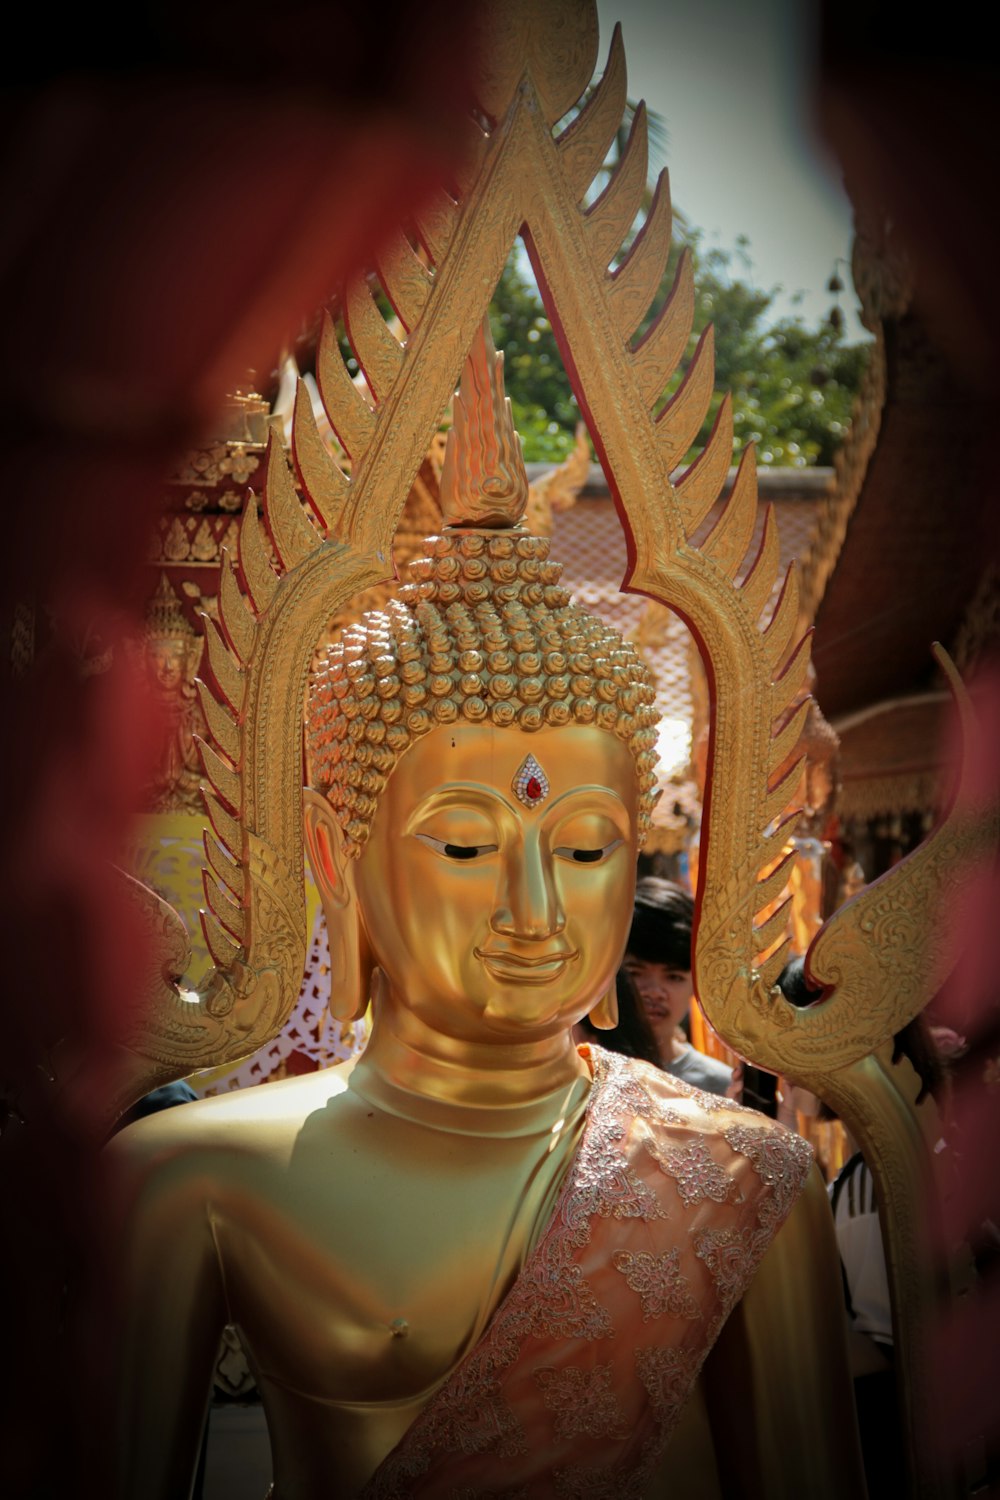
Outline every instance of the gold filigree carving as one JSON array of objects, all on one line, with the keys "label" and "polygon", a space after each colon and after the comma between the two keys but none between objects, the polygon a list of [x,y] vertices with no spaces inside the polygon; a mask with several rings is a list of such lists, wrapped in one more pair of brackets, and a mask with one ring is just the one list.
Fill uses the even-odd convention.
[{"label": "gold filigree carving", "polygon": [[201,812],[200,790],[201,768],[195,737],[207,735],[207,726],[198,699],[195,684],[202,653],[202,639],[187,619],[178,597],[165,573],[161,573],[157,588],[147,608],[145,632],[139,650],[144,677],[154,701],[161,728],[161,748],[152,779],[146,791],[146,812]]},{"label": "gold filigree carving", "polygon": [[189,451],[179,467],[177,478],[180,483],[215,484],[230,478],[238,485],[245,485],[251,476],[259,468],[260,454],[243,443],[216,444],[210,448]]}]

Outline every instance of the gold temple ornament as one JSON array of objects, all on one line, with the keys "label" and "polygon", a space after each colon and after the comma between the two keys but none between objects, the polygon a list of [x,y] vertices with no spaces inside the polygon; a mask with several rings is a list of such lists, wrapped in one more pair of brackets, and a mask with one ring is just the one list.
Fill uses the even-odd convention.
[{"label": "gold temple ornament", "polygon": [[[691,628],[715,683],[701,856],[695,969],[698,997],[717,1032],[743,1055],[813,1088],[836,1105],[870,1153],[885,1203],[900,1366],[919,1372],[927,1271],[915,1256],[919,1195],[907,1111],[881,1077],[873,1053],[925,1004],[955,958],[930,918],[943,891],[970,877],[972,853],[982,851],[981,812],[960,800],[924,846],[825,925],[810,949],[809,972],[826,989],[822,1003],[801,1011],[787,1007],[774,984],[786,957],[786,911],[769,909],[787,882],[783,815],[797,779],[797,763],[777,780],[805,725],[808,702],[793,709],[808,668],[808,640],[795,641],[799,601],[792,571],[772,610],[779,551],[770,515],[756,557],[747,558],[757,509],[752,450],[744,454],[731,495],[701,547],[691,542],[724,486],[732,450],[732,416],[725,400],[706,450],[682,469],[713,394],[712,331],[704,333],[679,387],[661,410],[661,397],[686,348],[694,309],[689,257],[681,258],[673,294],[639,337],[668,260],[672,211],[664,172],[641,233],[612,272],[645,190],[647,137],[641,109],[614,178],[592,206],[585,199],[626,107],[625,57],[616,27],[602,80],[590,89],[598,51],[595,7],[567,1],[540,8],[527,3],[496,7],[477,98],[488,126],[470,121],[467,170],[457,199],[440,192],[417,222],[428,265],[398,236],[378,259],[378,273],[407,334],[404,343],[386,325],[364,280],[346,289],[347,327],[370,393],[352,383],[329,319],[319,346],[317,380],[330,423],[351,462],[347,474],[319,438],[307,389],[300,382],[292,422],[292,456],[308,506],[300,504],[281,446],[271,437],[264,466],[263,518],[248,504],[239,526],[239,562],[223,557],[218,627],[205,621],[212,685],[198,685],[213,744],[202,743],[207,809],[204,931],[216,968],[197,995],[165,964],[156,1004],[137,1013],[124,1045],[114,1111],[161,1081],[249,1055],[279,1031],[296,998],[306,950],[300,724],[311,654],[326,622],[356,594],[385,580],[397,517],[469,350],[454,422],[463,442],[441,479],[450,524],[384,614],[343,635],[316,681],[311,750],[324,784],[306,810],[314,863],[330,857],[331,891],[349,916],[337,958],[350,1005],[362,1002],[369,955],[353,907],[382,806],[423,770],[431,735],[453,729],[463,768],[473,765],[491,728],[498,747],[518,733],[536,734],[557,801],[560,734],[608,761],[607,783],[623,786],[627,764],[637,779],[631,849],[649,816],[654,731],[639,660],[608,629],[573,612],[543,540],[520,530],[510,506],[521,503],[523,465],[482,331],[487,304],[517,233],[521,232],[629,540],[628,588],[671,607]],[[910,1461],[926,1495],[946,1492],[937,1458],[922,1449],[919,1379],[908,1388]],[[473,827],[454,839],[429,825],[431,842],[489,849]],[[615,962],[602,952],[591,1002],[602,1007]],[[615,838],[600,831],[567,847],[607,854]],[[570,951],[554,945],[543,962],[571,967]],[[515,949],[491,959],[500,974],[524,956]],[[524,760],[520,748],[503,783],[509,790]],[[472,858],[460,861],[466,882],[480,878]],[[494,433],[475,419],[486,404]],[[279,565],[270,564],[261,518]],[[537,818],[554,816],[548,796]]]}]

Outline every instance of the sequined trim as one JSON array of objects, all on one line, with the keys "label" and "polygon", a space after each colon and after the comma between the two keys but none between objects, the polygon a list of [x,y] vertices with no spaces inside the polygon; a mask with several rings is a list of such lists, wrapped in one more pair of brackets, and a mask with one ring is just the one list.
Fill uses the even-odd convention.
[{"label": "sequined trim", "polygon": [[643,1500],[643,1479],[638,1473],[628,1476],[621,1473],[617,1466],[609,1468],[590,1469],[577,1465],[567,1470],[557,1471],[554,1476],[554,1493],[558,1500]]},{"label": "sequined trim", "polygon": [[813,1160],[811,1148],[802,1137],[788,1132],[777,1136],[772,1127],[737,1124],[725,1131],[725,1139],[732,1148],[749,1159],[756,1173],[771,1192],[760,1200],[758,1223],[763,1227],[777,1228],[784,1220],[803,1187]]},{"label": "sequined trim", "polygon": [[364,1500],[398,1500],[402,1497],[417,1493],[417,1485],[431,1465],[431,1454],[429,1449],[422,1447],[406,1451],[398,1445],[375,1472],[363,1491]]},{"label": "sequined trim", "polygon": [[587,1370],[571,1366],[562,1370],[544,1368],[536,1371],[534,1377],[541,1390],[544,1405],[555,1414],[554,1427],[558,1436],[569,1437],[585,1434],[591,1437],[611,1435],[621,1439],[628,1435],[627,1423],[611,1384],[613,1372],[611,1365],[597,1365]]},{"label": "sequined trim", "polygon": [[713,1159],[704,1141],[695,1138],[688,1146],[663,1148],[652,1139],[645,1142],[650,1154],[665,1173],[674,1178],[682,1201],[689,1206],[708,1199],[723,1204],[735,1191],[735,1185],[725,1167]]},{"label": "sequined trim", "polygon": [[671,1075],[672,1084],[677,1091],[693,1098],[706,1113],[730,1112],[748,1115],[754,1118],[760,1118],[759,1112],[749,1107],[730,1099],[725,1095],[717,1095],[701,1089],[681,1078]]},{"label": "sequined trim", "polygon": [[646,1500],[649,1484],[710,1347],[706,1346],[699,1351],[657,1346],[635,1349],[634,1354],[635,1371],[646,1392],[655,1423],[653,1431],[642,1443],[638,1462],[628,1471],[620,1465],[589,1468],[578,1464],[554,1474],[557,1500]]},{"label": "sequined trim", "polygon": [[661,1421],[672,1421],[676,1419],[699,1372],[702,1361],[696,1351],[651,1346],[635,1350],[635,1364],[637,1372],[649,1396],[651,1405]]},{"label": "sequined trim", "polygon": [[447,1447],[464,1454],[491,1452],[500,1457],[509,1457],[525,1451],[525,1439],[522,1429],[503,1398],[499,1384],[488,1359],[474,1354],[461,1365],[425,1411],[424,1442],[430,1448]]},{"label": "sequined trim", "polygon": [[668,1313],[675,1317],[696,1318],[700,1316],[700,1309],[690,1290],[689,1283],[679,1268],[680,1249],[675,1247],[658,1256],[643,1252],[618,1251],[612,1256],[612,1264],[623,1274],[629,1288],[639,1294],[644,1323]]},{"label": "sequined trim", "polygon": [[705,1228],[695,1233],[694,1242],[696,1254],[705,1262],[718,1290],[726,1313],[730,1311],[751,1280],[758,1258],[755,1253],[758,1237],[756,1230],[728,1228],[722,1229]]}]

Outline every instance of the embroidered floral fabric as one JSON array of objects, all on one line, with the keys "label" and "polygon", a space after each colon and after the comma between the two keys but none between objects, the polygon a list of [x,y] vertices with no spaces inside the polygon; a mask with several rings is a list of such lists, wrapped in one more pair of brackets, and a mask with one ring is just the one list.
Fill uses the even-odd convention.
[{"label": "embroidered floral fabric", "polygon": [[368,1483],[363,1499],[495,1500],[639,1500],[717,1334],[804,1185],[812,1158],[807,1142],[753,1112],[698,1090],[646,1064],[592,1047],[594,1081],[583,1137],[546,1230],[476,1348],[463,1360]]}]

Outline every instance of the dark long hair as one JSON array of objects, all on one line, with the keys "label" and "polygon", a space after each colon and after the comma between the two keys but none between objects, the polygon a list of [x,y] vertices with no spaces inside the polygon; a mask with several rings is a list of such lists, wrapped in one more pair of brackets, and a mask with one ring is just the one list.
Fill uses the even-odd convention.
[{"label": "dark long hair", "polygon": [[601,1030],[593,1027],[587,1017],[580,1022],[580,1027],[586,1038],[607,1049],[649,1062],[658,1067],[663,1067],[663,1059],[641,998],[634,982],[624,968],[620,968],[616,976],[616,991],[619,1015],[618,1025],[610,1030]]},{"label": "dark long hair", "polygon": [[646,962],[661,964],[684,971],[691,970],[691,942],[694,913],[694,900],[688,892],[673,882],[654,876],[646,876],[637,881],[632,922],[626,948],[627,953]]}]

